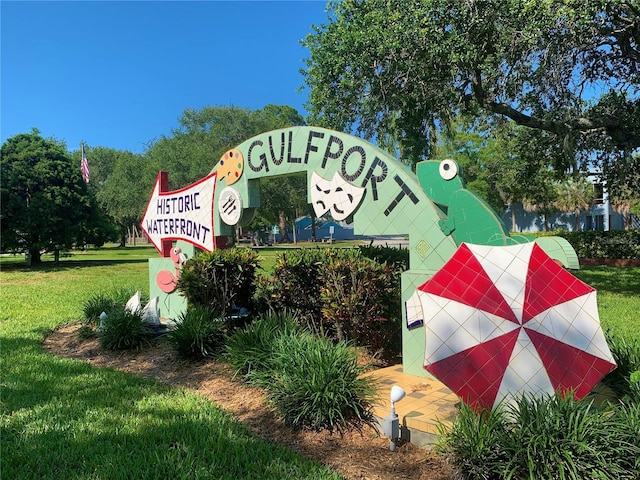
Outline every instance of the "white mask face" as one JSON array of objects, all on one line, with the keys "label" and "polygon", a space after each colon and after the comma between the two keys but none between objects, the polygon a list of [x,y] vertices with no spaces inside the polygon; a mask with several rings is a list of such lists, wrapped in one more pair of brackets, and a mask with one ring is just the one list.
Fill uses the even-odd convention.
[{"label": "white mask face", "polygon": [[365,187],[358,187],[349,183],[337,172],[330,181],[323,178],[314,171],[312,175],[311,186],[311,197],[314,210],[317,217],[320,217],[329,211],[334,220],[338,221],[343,220],[350,216],[358,207],[363,197],[365,191]]}]

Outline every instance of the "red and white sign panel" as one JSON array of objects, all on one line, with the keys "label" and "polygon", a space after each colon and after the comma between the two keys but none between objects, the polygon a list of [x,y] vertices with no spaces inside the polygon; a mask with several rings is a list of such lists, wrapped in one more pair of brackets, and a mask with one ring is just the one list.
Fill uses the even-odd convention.
[{"label": "red and white sign panel", "polygon": [[215,172],[182,189],[174,191],[162,191],[161,172],[157,177],[153,192],[151,196],[141,223],[141,227],[156,249],[162,254],[162,240],[182,240],[190,243],[203,250],[210,251],[214,249],[213,215],[216,178]]}]

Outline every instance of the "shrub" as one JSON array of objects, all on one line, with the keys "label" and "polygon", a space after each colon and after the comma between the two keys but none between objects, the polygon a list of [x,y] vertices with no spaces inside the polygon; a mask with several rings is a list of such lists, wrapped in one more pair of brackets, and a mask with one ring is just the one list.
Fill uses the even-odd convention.
[{"label": "shrub", "polygon": [[472,409],[468,404],[462,403],[456,420],[450,427],[443,424],[438,425],[440,440],[436,447],[438,452],[447,456],[451,464],[457,471],[462,479],[502,479],[505,466],[510,459],[509,452],[504,449],[503,445],[504,439],[508,437],[507,424],[504,412],[500,410],[478,412]]},{"label": "shrub", "polygon": [[442,453],[447,454],[462,478],[518,479],[523,478],[560,478],[637,479],[639,474],[637,458],[640,452],[637,440],[638,414],[637,405],[629,408],[610,408],[603,411],[595,410],[588,402],[575,402],[571,396],[565,398],[555,396],[544,398],[523,397],[514,405],[489,412],[476,412],[466,405],[462,406],[458,419],[451,428],[441,427],[442,439],[437,449]]},{"label": "shrub", "polygon": [[151,337],[151,330],[143,323],[141,311],[131,312],[125,309],[124,305],[119,305],[109,310],[102,326],[99,330],[98,335],[102,347],[109,350],[119,350],[139,348],[148,343]]},{"label": "shrub", "polygon": [[371,407],[375,392],[375,386],[372,378],[362,376],[366,367],[358,365],[357,352],[346,343],[340,342],[335,345],[328,339],[317,337],[310,333],[303,333],[298,336],[282,336],[277,339],[274,348],[274,368],[268,388],[268,395],[271,403],[282,417],[285,423],[293,428],[308,428],[315,431],[326,429],[331,432],[335,430],[342,431],[350,426],[359,427],[365,424],[374,425],[374,419]]},{"label": "shrub", "polygon": [[406,248],[399,248],[377,245],[375,247],[372,241],[369,245],[357,247],[362,256],[369,259],[374,260],[379,263],[385,263],[396,266],[399,270],[404,271],[409,269],[409,250]]},{"label": "shrub", "polygon": [[271,375],[275,367],[274,362],[274,349],[278,338],[295,336],[302,332],[295,314],[285,312],[262,315],[244,329],[236,331],[227,340],[225,348],[225,356],[234,369],[237,375],[242,375],[247,382],[260,384],[262,379]]},{"label": "shrub", "polygon": [[224,324],[224,317],[218,316],[207,307],[199,306],[189,306],[185,312],[177,319],[175,328],[167,333],[167,341],[172,348],[181,358],[200,359],[214,356],[223,349],[225,335]]},{"label": "shrub", "polygon": [[326,254],[323,248],[293,250],[282,253],[276,259],[272,274],[267,277],[260,277],[257,289],[257,295],[268,307],[273,312],[285,310],[294,313],[296,317],[307,324],[310,328],[319,333],[323,333],[322,306],[320,292],[323,281],[320,273]]},{"label": "shrub", "polygon": [[322,271],[323,285],[321,290],[322,310],[326,320],[335,326],[338,340],[350,340],[361,346],[365,345],[373,351],[383,348],[390,343],[389,336],[394,330],[400,334],[399,316],[401,311],[400,284],[401,269],[385,263],[381,264],[362,256],[357,250],[336,249],[323,265]]},{"label": "shrub", "polygon": [[[640,400],[639,389],[640,383],[634,383],[633,389],[635,389],[635,402],[621,405],[616,411],[617,421],[620,428],[616,429],[617,441],[625,445],[635,445],[638,450],[640,443]],[[640,476],[640,454],[636,454],[625,459],[621,459],[623,463],[621,466],[627,470],[636,473],[638,479]]]},{"label": "shrub", "polygon": [[[88,323],[97,324],[100,316],[102,312],[108,312],[110,309],[124,306],[129,299],[137,292],[133,289],[124,287],[119,287],[108,293],[98,292],[94,294],[84,303],[83,308],[84,319]],[[148,299],[141,295],[141,303],[145,304]]]},{"label": "shrub", "polygon": [[632,375],[636,372],[640,371],[640,342],[634,339],[628,340],[622,337],[615,336],[607,331],[606,334],[608,344],[617,366],[614,370],[610,372],[603,378],[602,383],[611,388],[618,398],[630,397],[640,402],[640,397],[638,397],[638,388],[632,381]]},{"label": "shrub", "polygon": [[[394,248],[369,246],[362,249],[304,249],[284,253],[277,257],[273,275],[269,278],[261,279],[257,294],[264,303],[273,311],[284,309],[291,311],[309,328],[320,335],[341,340],[348,340],[369,349],[371,353],[392,357],[401,350],[401,298],[400,277],[408,262],[408,253]],[[389,259],[389,263],[380,261],[384,259]]]},{"label": "shrub", "polygon": [[622,230],[600,231],[597,230],[572,232],[560,231],[553,233],[567,239],[574,249],[579,258],[623,259],[640,259],[640,229],[633,230]]},{"label": "shrub", "polygon": [[198,306],[205,306],[216,311],[223,312],[225,316],[229,315],[234,306],[250,308],[255,291],[255,276],[259,263],[258,254],[249,249],[232,248],[200,253],[188,260],[183,266],[177,287],[186,298],[189,305]]}]

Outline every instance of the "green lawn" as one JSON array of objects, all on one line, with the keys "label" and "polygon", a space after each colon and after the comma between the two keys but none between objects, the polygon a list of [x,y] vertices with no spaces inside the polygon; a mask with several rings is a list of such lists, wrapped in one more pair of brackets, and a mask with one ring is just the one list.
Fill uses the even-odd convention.
[{"label": "green lawn", "polygon": [[[0,260],[0,325],[2,382],[0,435],[2,479],[119,479],[278,478],[340,478],[334,471],[298,456],[291,451],[256,439],[245,427],[201,397],[110,369],[95,369],[82,362],[55,357],[44,352],[40,344],[46,334],[58,325],[78,321],[82,314],[82,304],[95,292],[109,292],[124,286],[148,292],[148,258],[158,255],[151,247],[129,247],[125,249],[109,248],[66,256],[57,267],[50,260],[39,268],[28,269],[22,265],[23,257],[3,256]],[[588,267],[576,273],[579,277],[598,289],[600,315],[603,326],[617,334],[640,339],[640,268]],[[260,254],[268,271],[279,249],[262,249]]]},{"label": "green lawn", "polygon": [[330,469],[301,457],[290,450],[258,440],[249,430],[203,398],[179,389],[170,389],[161,385],[110,369],[95,369],[82,362],[59,358],[43,352],[41,342],[46,333],[58,325],[77,321],[81,316],[83,303],[93,292],[114,290],[121,284],[148,291],[147,258],[156,254],[153,249],[128,248],[75,255],[64,259],[58,267],[49,264],[31,271],[17,266],[16,261],[3,262],[0,274],[0,306],[2,389],[1,450],[2,479],[212,479],[281,479],[285,478],[334,479],[342,478]]}]

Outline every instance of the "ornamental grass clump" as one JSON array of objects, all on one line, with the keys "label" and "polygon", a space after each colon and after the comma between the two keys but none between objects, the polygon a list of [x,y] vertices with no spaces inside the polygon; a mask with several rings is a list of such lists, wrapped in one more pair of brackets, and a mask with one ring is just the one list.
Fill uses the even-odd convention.
[{"label": "ornamental grass clump", "polygon": [[616,363],[617,367],[603,378],[602,383],[611,388],[618,398],[623,399],[627,398],[629,401],[640,402],[640,382],[633,382],[633,375],[639,376],[636,372],[640,372],[640,342],[634,339],[628,340],[621,336],[612,335],[608,330],[606,334],[609,347]]},{"label": "ornamental grass clump", "polygon": [[98,331],[98,336],[101,346],[108,350],[115,350],[136,349],[148,344],[150,341],[152,333],[148,326],[142,321],[142,314],[141,310],[135,311],[130,311],[123,305],[119,305],[109,310],[101,326]]},{"label": "ornamental grass clump", "polygon": [[282,336],[275,341],[273,362],[275,366],[268,387],[268,395],[270,402],[281,416],[286,424],[295,429],[306,428],[316,431],[324,430],[341,432],[350,427],[360,428],[366,424],[375,426],[372,405],[375,394],[375,385],[372,378],[363,376],[366,367],[358,364],[357,351],[345,342],[335,344],[328,339],[305,332],[297,336]]},{"label": "ornamental grass clump", "polygon": [[206,306],[189,306],[185,312],[180,315],[176,322],[176,327],[167,333],[166,338],[168,343],[179,357],[189,359],[199,359],[216,356],[224,348],[225,336],[225,320],[223,316],[217,314]]},{"label": "ornamental grass clump", "polygon": [[110,310],[115,307],[115,302],[112,296],[100,292],[94,294],[84,303],[83,308],[84,319],[87,324],[92,325],[97,325],[101,314]]},{"label": "ornamental grass clump", "polygon": [[275,367],[274,362],[274,350],[278,337],[293,337],[302,332],[296,314],[285,312],[276,313],[264,314],[243,329],[235,331],[226,341],[225,350],[225,357],[235,370],[236,375],[241,375],[246,382],[256,384],[269,383],[269,379]]},{"label": "ornamental grass clump", "polygon": [[466,405],[462,405],[458,418],[451,427],[441,427],[442,440],[438,446],[439,451],[447,455],[462,479],[519,479],[523,478],[548,479],[639,479],[640,472],[637,458],[640,454],[638,439],[638,404],[621,407],[609,404],[602,410],[595,409],[590,402],[576,401],[569,395],[565,398],[557,396],[543,398],[522,397],[514,405],[502,406],[492,411],[477,412]]}]

